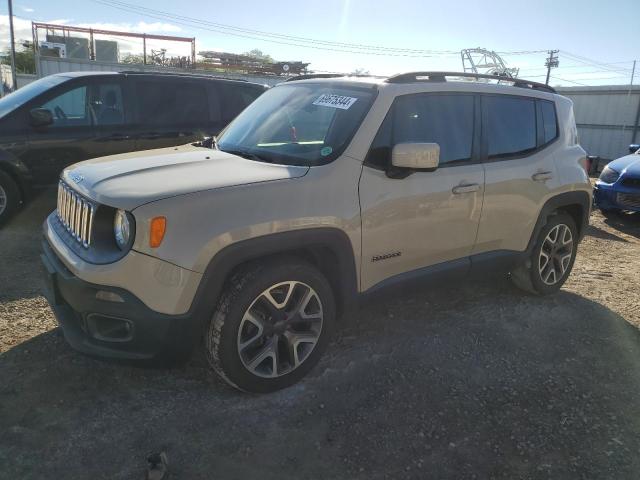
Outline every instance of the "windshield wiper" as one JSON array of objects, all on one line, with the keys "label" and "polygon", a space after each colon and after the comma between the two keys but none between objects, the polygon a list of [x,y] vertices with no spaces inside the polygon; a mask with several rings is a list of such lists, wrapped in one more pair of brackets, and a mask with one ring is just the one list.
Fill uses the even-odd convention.
[{"label": "windshield wiper", "polygon": [[195,146],[210,149],[219,150],[217,143],[217,139],[214,135],[210,137],[206,137],[202,140],[194,143],[191,145]]},{"label": "windshield wiper", "polygon": [[220,150],[227,153],[239,156],[246,159],[268,163],[273,163],[273,160],[270,159],[263,156],[258,155],[245,150]]}]

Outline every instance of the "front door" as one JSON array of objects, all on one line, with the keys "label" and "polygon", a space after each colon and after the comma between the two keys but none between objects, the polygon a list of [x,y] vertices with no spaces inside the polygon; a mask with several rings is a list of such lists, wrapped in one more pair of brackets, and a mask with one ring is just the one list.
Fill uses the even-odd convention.
[{"label": "front door", "polygon": [[[362,223],[362,290],[367,290],[385,279],[425,267],[454,262],[465,267],[474,245],[481,214],[484,188],[484,169],[479,159],[479,99],[474,94],[449,93],[408,95],[397,98],[378,133],[364,166],[360,184],[360,192]],[[438,143],[440,147],[440,166],[434,172],[394,172],[390,164],[390,154],[394,145],[406,142],[421,142]]]},{"label": "front door", "polygon": [[67,82],[35,104],[30,108],[42,108],[50,110],[53,116],[53,124],[45,127],[28,127],[28,149],[22,154],[22,159],[34,176],[34,183],[43,184],[55,182],[63,168],[69,165],[92,157],[96,140],[96,130],[92,120],[92,114],[90,106],[90,87],[87,79],[80,79],[79,81]]}]

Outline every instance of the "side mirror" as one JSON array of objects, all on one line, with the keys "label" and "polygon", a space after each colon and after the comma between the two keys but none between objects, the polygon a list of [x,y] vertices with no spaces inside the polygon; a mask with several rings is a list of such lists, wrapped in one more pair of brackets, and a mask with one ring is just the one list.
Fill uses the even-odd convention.
[{"label": "side mirror", "polygon": [[393,167],[429,171],[437,169],[439,162],[440,146],[436,143],[401,143],[394,146],[392,152],[392,157],[391,162]]},{"label": "side mirror", "polygon": [[29,113],[29,122],[32,127],[44,127],[50,125],[54,123],[53,116],[52,112],[50,110],[41,108],[32,109]]},{"label": "side mirror", "polygon": [[629,146],[629,152],[633,154],[634,153],[636,153],[639,149],[640,151],[640,144],[632,144],[630,145]]}]

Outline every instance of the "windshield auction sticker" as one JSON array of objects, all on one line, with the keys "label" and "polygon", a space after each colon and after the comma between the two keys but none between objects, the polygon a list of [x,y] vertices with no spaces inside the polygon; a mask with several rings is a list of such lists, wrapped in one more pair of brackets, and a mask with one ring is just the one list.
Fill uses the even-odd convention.
[{"label": "windshield auction sticker", "polygon": [[332,94],[323,94],[317,99],[313,102],[313,105],[322,106],[347,110],[357,101],[357,98]]}]

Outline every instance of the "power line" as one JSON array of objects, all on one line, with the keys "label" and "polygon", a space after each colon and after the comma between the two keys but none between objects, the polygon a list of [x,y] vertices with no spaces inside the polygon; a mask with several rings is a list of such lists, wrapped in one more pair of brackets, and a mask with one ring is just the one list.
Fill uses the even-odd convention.
[{"label": "power line", "polygon": [[[581,65],[564,65],[560,66],[561,70],[572,68],[588,68],[593,65],[583,64]],[[525,67],[520,69],[520,71],[541,70],[545,69],[547,67],[541,66],[537,67]],[[605,64],[603,65],[608,65],[629,64],[634,61],[626,61],[622,62],[614,62]],[[597,71],[606,71],[604,68]],[[587,73],[585,72],[578,72],[581,73]]]},{"label": "power line", "polygon": [[608,70],[614,72],[618,71],[622,72],[622,71],[626,72],[631,73],[631,69],[627,68],[613,68],[609,67],[606,63],[591,59],[590,58],[571,53],[564,50],[563,49],[562,54],[574,60],[582,63],[589,64],[594,66],[603,68],[604,70]]},{"label": "power line", "polygon": [[[458,51],[444,50],[425,50],[389,47],[370,45],[328,41],[249,29],[207,21],[191,17],[129,4],[115,0],[91,0],[102,5],[163,20],[167,20],[192,27],[213,31],[219,33],[269,42],[302,47],[322,49],[334,51],[349,49],[348,53],[387,52],[402,56],[460,55]],[[363,49],[365,52],[358,51]]]},{"label": "power line", "polygon": [[578,82],[561,78],[553,76],[551,76],[551,78],[557,80],[571,83],[576,84],[582,86],[587,86],[589,85]]}]

